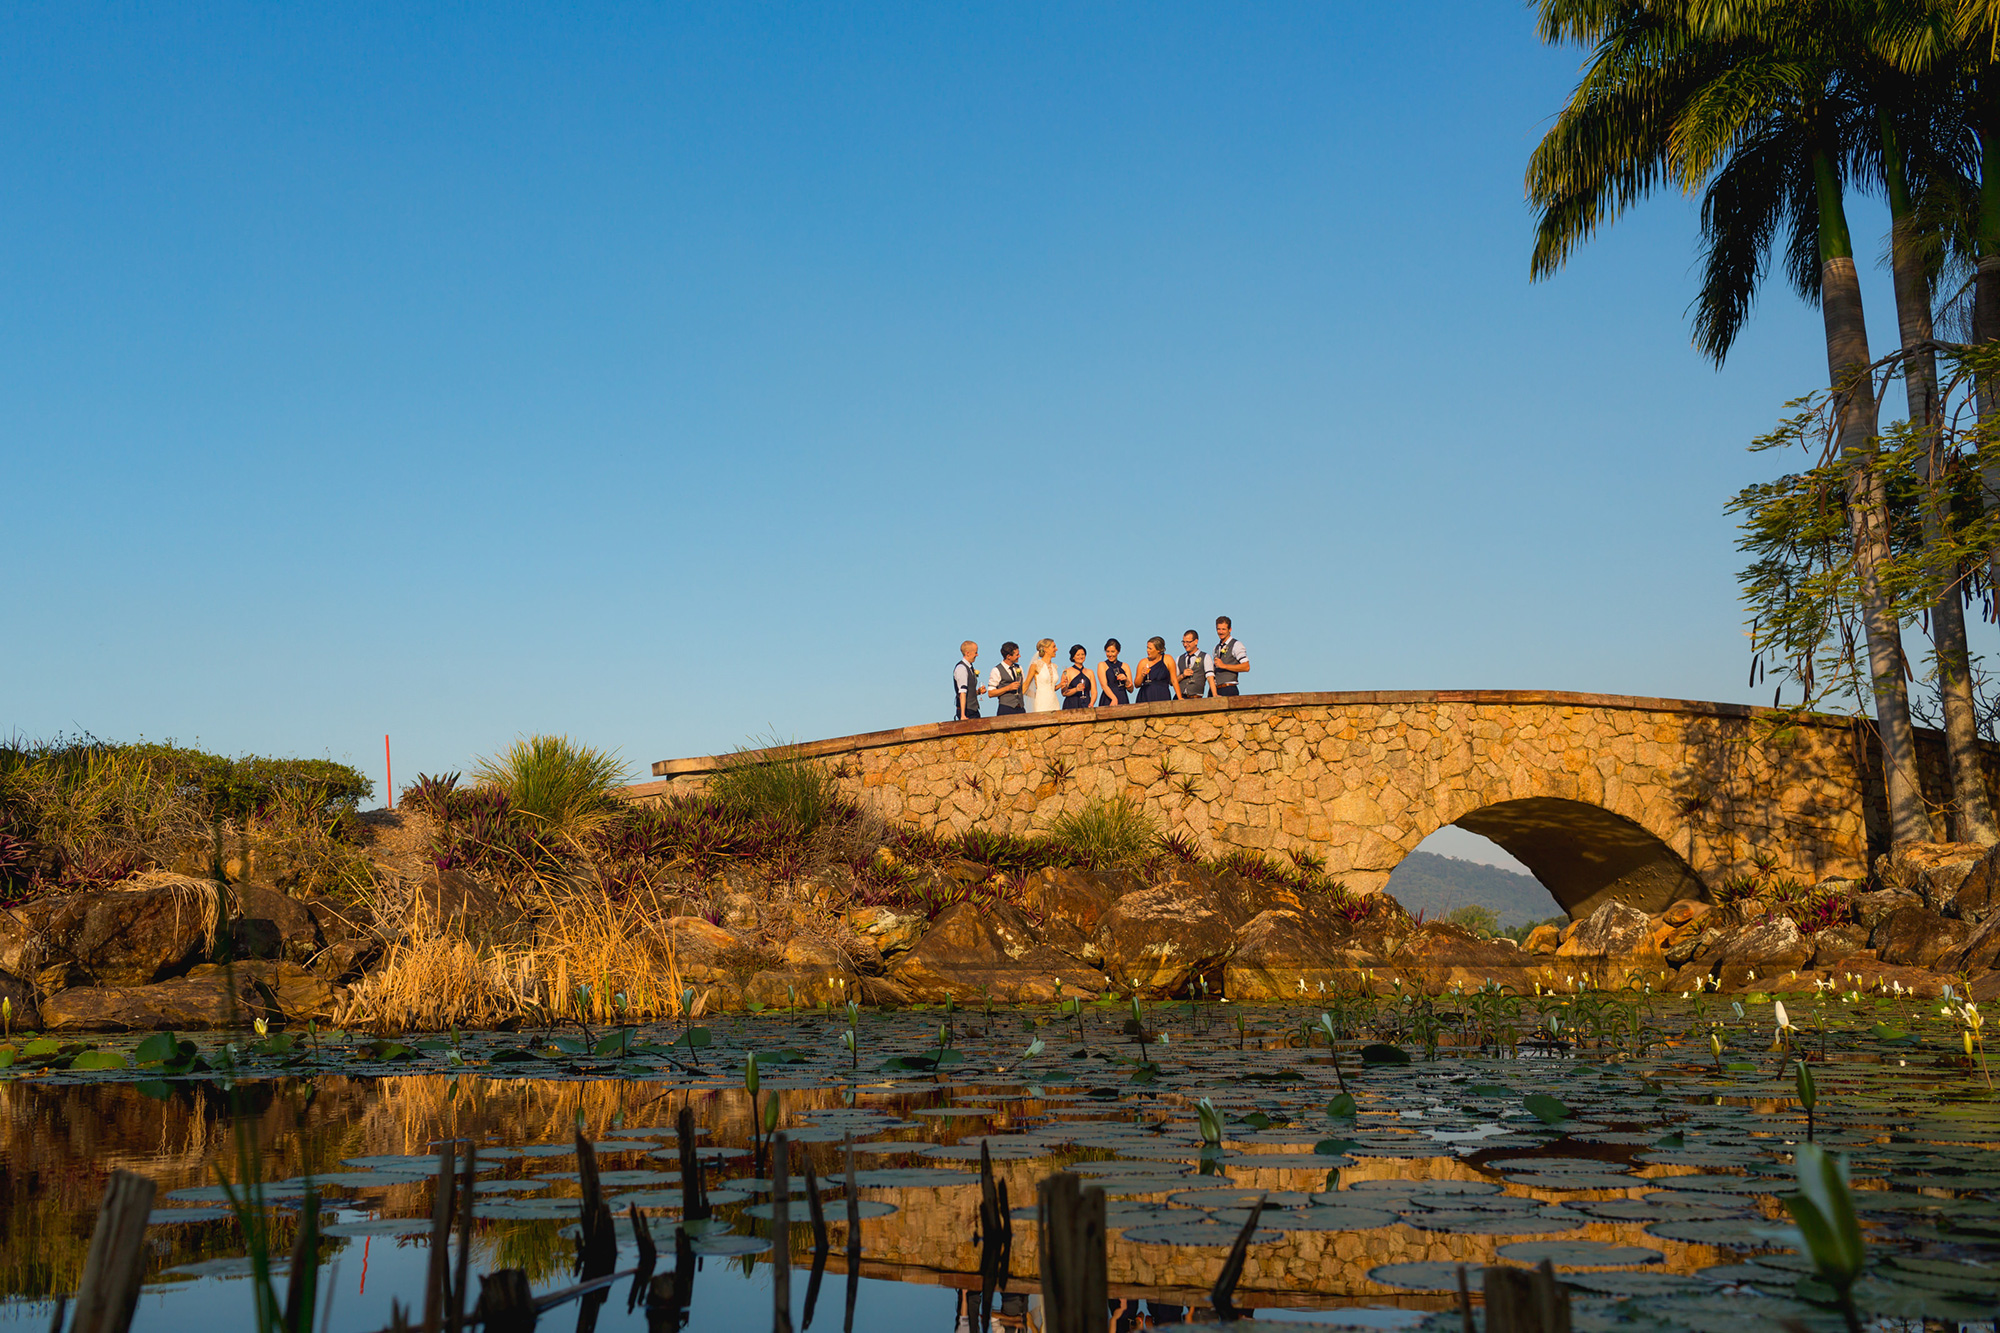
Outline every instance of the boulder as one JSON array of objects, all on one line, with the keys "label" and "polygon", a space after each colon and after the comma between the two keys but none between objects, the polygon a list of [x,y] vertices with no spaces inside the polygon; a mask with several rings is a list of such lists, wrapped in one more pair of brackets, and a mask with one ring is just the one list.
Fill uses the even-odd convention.
[{"label": "boulder", "polygon": [[1811,937],[1813,952],[1810,962],[1815,969],[1826,970],[1833,963],[1859,953],[1867,948],[1871,929],[1858,923],[1847,923],[1829,927]]},{"label": "boulder", "polygon": [[1961,975],[1971,976],[2000,967],[2000,912],[1990,913],[1977,925],[1970,928],[1970,933],[1959,951],[1938,961],[1937,966]]},{"label": "boulder", "polygon": [[41,1027],[38,991],[34,981],[0,970],[0,999],[11,1004],[11,1025],[14,1030],[34,1030]]},{"label": "boulder", "polygon": [[921,914],[897,911],[885,906],[869,906],[847,912],[845,920],[850,930],[870,942],[884,959],[911,948],[928,928],[929,922]]},{"label": "boulder", "polygon": [[733,932],[699,917],[678,916],[669,918],[662,924],[662,936],[657,945],[658,951],[669,958],[685,985],[703,986],[726,982],[738,984],[757,969],[757,953],[748,942]]},{"label": "boulder", "polygon": [[1883,889],[1851,895],[1850,903],[1854,920],[1865,926],[1872,926],[1882,918],[1903,907],[1912,905],[1923,906],[1922,896],[1911,889]]},{"label": "boulder", "polygon": [[152,985],[81,987],[65,990],[42,1001],[43,1024],[48,1031],[108,1031],[191,1030],[248,1025],[252,1018],[267,1016],[246,972],[235,973],[233,989],[219,967],[203,967],[201,976],[188,976]]},{"label": "boulder", "polygon": [[839,1006],[849,998],[862,999],[858,989],[852,993],[838,984],[846,976],[837,968],[808,967],[758,971],[742,986],[741,999],[744,1006],[759,1004],[770,1010],[784,1010],[795,1004],[800,1009],[813,1008],[823,1002],[830,1006]]},{"label": "boulder", "polygon": [[[0,908],[0,970],[21,977],[30,977],[42,967],[43,933],[48,913],[45,904],[31,904],[22,908]],[[40,905],[44,910],[34,911]]]},{"label": "boulder", "polygon": [[305,903],[281,891],[245,884],[235,886],[231,893],[229,931],[238,958],[282,959],[303,965],[310,963],[326,945],[311,911]]},{"label": "boulder", "polygon": [[1523,943],[1524,951],[1536,954],[1553,954],[1558,946],[1561,932],[1559,928],[1552,924],[1544,923],[1531,930]]},{"label": "boulder", "polygon": [[2000,847],[1995,847],[1975,872],[1966,876],[1944,913],[1973,925],[1981,923],[2000,906],[2000,862]]},{"label": "boulder", "polygon": [[1963,949],[1971,932],[1964,923],[1948,919],[1934,911],[1913,904],[1901,908],[1878,921],[1871,929],[1868,942],[1884,963],[1896,966],[1928,968],[1948,953],[1955,953]]},{"label": "boulder", "polygon": [[70,963],[95,985],[118,987],[141,986],[177,976],[208,955],[214,946],[220,906],[218,886],[210,882],[179,878],[146,887],[79,893],[53,906],[45,931],[46,964]]},{"label": "boulder", "polygon": [[1658,943],[1663,959],[1669,965],[1676,968],[1686,965],[1699,953],[1704,942],[1719,939],[1721,932],[1704,917],[1690,921],[1672,930]]},{"label": "boulder", "polygon": [[1103,976],[1038,941],[1029,921],[1019,910],[1002,903],[983,909],[970,903],[956,903],[941,912],[919,942],[905,954],[888,978],[914,1001],[939,1002],[950,993],[962,1003],[973,1003],[986,994],[996,1003],[1047,1003],[1056,999],[1058,980],[1064,996],[1093,997],[1105,988]]},{"label": "boulder", "polygon": [[1876,879],[1887,888],[1917,893],[1931,911],[1940,913],[1951,904],[1969,877],[1984,870],[1988,848],[1968,843],[1907,843],[1877,858],[1875,865]]},{"label": "boulder", "polygon": [[1130,873],[1100,873],[1071,868],[1045,868],[1029,879],[1026,892],[1026,904],[1047,922],[1065,922],[1086,938],[1094,932],[1099,920],[1122,895],[1142,886]]},{"label": "boulder", "polygon": [[1108,981],[1118,990],[1165,998],[1181,994],[1195,976],[1220,968],[1235,950],[1236,931],[1221,913],[1182,896],[1183,884],[1172,883],[1123,895],[1101,918],[1092,937]]},{"label": "boulder", "polygon": [[1652,919],[1644,912],[1616,901],[1603,904],[1572,931],[1557,949],[1558,957],[1623,958],[1650,951],[1652,938]]},{"label": "boulder", "polygon": [[1684,926],[1708,914],[1712,909],[1712,904],[1692,899],[1685,899],[1672,903],[1661,915],[1661,921],[1669,926],[1677,928]]},{"label": "boulder", "polygon": [[[234,965],[234,970],[247,978],[261,1016],[280,1018],[288,1022],[302,1023],[307,1021],[332,1022],[337,1020],[347,998],[346,988],[329,983],[325,978],[287,960],[267,961],[255,960]],[[225,969],[218,965],[203,965],[187,973],[189,980],[208,978],[220,983]]]},{"label": "boulder", "polygon": [[1758,978],[1771,978],[1805,967],[1814,951],[1790,917],[1772,916],[1716,932],[1712,942],[1705,935],[1704,944],[1696,958],[1697,967],[1705,960],[1724,990],[1740,990]]},{"label": "boulder", "polygon": [[1324,931],[1313,928],[1296,910],[1270,909],[1258,915],[1235,933],[1235,945],[1223,969],[1223,991],[1232,1001],[1243,1002],[1294,999],[1303,991],[1314,994],[1355,971],[1355,964]]}]

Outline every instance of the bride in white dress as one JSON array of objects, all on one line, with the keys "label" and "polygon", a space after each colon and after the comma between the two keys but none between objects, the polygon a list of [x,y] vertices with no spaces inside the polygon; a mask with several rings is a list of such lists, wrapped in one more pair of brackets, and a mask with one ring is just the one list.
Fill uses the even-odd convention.
[{"label": "bride in white dress", "polygon": [[1058,680],[1060,672],[1056,659],[1056,642],[1051,638],[1043,638],[1037,644],[1038,657],[1030,664],[1024,680],[1025,709],[1031,713],[1057,711],[1062,707]]}]

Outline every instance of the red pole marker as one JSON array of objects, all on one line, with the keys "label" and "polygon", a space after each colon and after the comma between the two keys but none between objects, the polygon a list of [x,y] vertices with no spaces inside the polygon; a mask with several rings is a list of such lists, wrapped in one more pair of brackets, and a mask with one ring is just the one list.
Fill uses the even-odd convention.
[{"label": "red pole marker", "polygon": [[389,737],[386,733],[384,738],[385,760],[385,785],[387,789],[386,809],[394,810],[393,770],[390,759],[390,742]]}]

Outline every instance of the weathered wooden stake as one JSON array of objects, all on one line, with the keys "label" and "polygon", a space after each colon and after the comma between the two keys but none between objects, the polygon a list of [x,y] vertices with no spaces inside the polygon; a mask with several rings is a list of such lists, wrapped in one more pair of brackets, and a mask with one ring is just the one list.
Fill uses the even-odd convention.
[{"label": "weathered wooden stake", "polygon": [[683,1206],[682,1215],[685,1220],[701,1220],[710,1216],[702,1178],[702,1168],[695,1142],[692,1109],[684,1106],[677,1115],[676,1130],[682,1179]]},{"label": "weathered wooden stake", "polygon": [[614,1222],[608,1206],[603,1202],[600,1178],[593,1146],[580,1129],[576,1133],[576,1146],[582,1195],[581,1206],[581,1228],[576,1265],[577,1273],[587,1280],[610,1274],[616,1268],[617,1242]]},{"label": "weathered wooden stake", "polygon": [[771,1159],[773,1246],[772,1255],[773,1333],[794,1333],[790,1312],[789,1255],[790,1228],[787,1136],[782,1131],[775,1134],[768,1145]]},{"label": "weathered wooden stake", "polygon": [[72,1333],[124,1333],[129,1327],[139,1294],[146,1253],[144,1235],[156,1188],[151,1179],[123,1170],[113,1170],[105,1190],[80,1279]]},{"label": "weathered wooden stake", "polygon": [[1229,1321],[1239,1317],[1233,1305],[1233,1295],[1247,1259],[1247,1250],[1253,1238],[1264,1204],[1266,1195],[1260,1194],[1250,1207],[1248,1216],[1238,1235],[1210,1293],[1211,1304],[1224,1321]]},{"label": "weathered wooden stake", "polygon": [[474,1315],[484,1333],[532,1333],[538,1318],[538,1311],[527,1273],[520,1269],[503,1269],[481,1278],[481,1292]]},{"label": "weathered wooden stake", "polygon": [[628,1295],[628,1315],[636,1308],[640,1296],[650,1283],[657,1260],[657,1251],[645,1216],[636,1203],[629,1205],[629,1215],[639,1253],[639,1261],[634,1272],[634,1280]]},{"label": "weathered wooden stake", "polygon": [[1101,1187],[1082,1188],[1078,1176],[1060,1172],[1040,1182],[1038,1192],[1042,1284],[1047,1333],[1109,1333],[1105,1195]]},{"label": "weathered wooden stake", "polygon": [[462,1174],[457,1192],[459,1213],[457,1261],[449,1312],[449,1333],[458,1333],[463,1328],[469,1296],[470,1273],[469,1268],[472,1248],[474,1185],[476,1174],[476,1146],[469,1141],[465,1145]]},{"label": "weathered wooden stake", "polygon": [[423,1321],[424,1333],[438,1333],[442,1327],[449,1275],[449,1242],[455,1199],[454,1149],[447,1143],[440,1151],[436,1172],[433,1222]]},{"label": "weathered wooden stake", "polygon": [[312,1311],[316,1303],[318,1262],[320,1201],[316,1190],[308,1188],[303,1201],[299,1228],[291,1258],[287,1292],[282,1318],[286,1330],[304,1330],[310,1328]]},{"label": "weathered wooden stake", "polygon": [[1489,1333],[1571,1333],[1570,1306],[1567,1292],[1556,1279],[1551,1264],[1545,1259],[1535,1270],[1500,1265],[1488,1266],[1484,1271],[1485,1327]]},{"label": "weathered wooden stake", "polygon": [[1457,1269],[1457,1280],[1461,1318],[1461,1333],[1475,1333],[1474,1317],[1470,1297],[1466,1265],[1460,1264]]},{"label": "weathered wooden stake", "polygon": [[862,1254],[861,1234],[853,1136],[848,1134],[843,1137],[845,1161],[844,1199],[847,1221],[846,1254],[847,1262],[844,1333],[852,1333]]},{"label": "weathered wooden stake", "polygon": [[804,1186],[814,1242],[814,1250],[817,1255],[824,1256],[829,1247],[828,1229],[818,1183],[809,1151],[804,1159]]}]

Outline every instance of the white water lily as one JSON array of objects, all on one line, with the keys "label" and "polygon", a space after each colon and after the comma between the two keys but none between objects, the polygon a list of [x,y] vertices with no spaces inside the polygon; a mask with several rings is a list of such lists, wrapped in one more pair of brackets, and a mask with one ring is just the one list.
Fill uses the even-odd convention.
[{"label": "white water lily", "polygon": [[1774,1012],[1776,1025],[1780,1030],[1789,1031],[1794,1030],[1787,1011],[1782,1001],[1775,1001],[1774,1006]]},{"label": "white water lily", "polygon": [[258,1017],[253,1022],[253,1029],[259,1037],[268,1036],[268,1022],[266,1018]]}]

